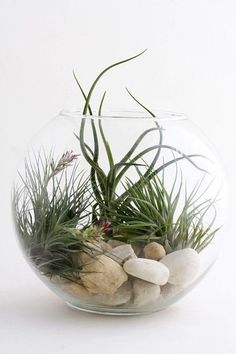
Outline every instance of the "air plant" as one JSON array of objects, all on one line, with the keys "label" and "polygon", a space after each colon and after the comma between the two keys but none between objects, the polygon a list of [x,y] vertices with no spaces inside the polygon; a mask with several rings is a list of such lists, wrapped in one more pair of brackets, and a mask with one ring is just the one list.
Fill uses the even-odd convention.
[{"label": "air plant", "polygon": [[[106,94],[104,92],[99,106],[97,119],[93,114],[90,101],[97,84],[104,74],[111,69],[141,56],[144,52],[111,65],[103,70],[94,81],[86,95],[75,73],[73,75],[85,101],[79,132],[73,132],[80,148],[80,155],[71,151],[64,152],[60,158],[55,160],[52,154],[40,153],[26,159],[24,175],[20,175],[20,183],[16,186],[13,199],[16,224],[20,238],[28,255],[39,271],[48,276],[57,275],[74,281],[78,281],[78,273],[82,264],[78,263],[78,252],[92,253],[91,245],[97,240],[119,239],[128,243],[138,243],[143,245],[154,240],[162,244],[168,252],[190,246],[199,252],[210,243],[217,231],[213,226],[215,215],[209,225],[205,226],[205,217],[210,209],[214,209],[215,200],[202,200],[198,195],[200,184],[196,186],[189,195],[184,187],[182,178],[177,187],[177,172],[170,190],[166,187],[165,172],[170,166],[175,166],[178,172],[178,164],[182,161],[186,161],[195,168],[206,173],[195,161],[196,157],[205,158],[198,154],[187,154],[164,142],[164,133],[155,115],[147,108],[127,89],[128,94],[140,106],[153,117],[153,127],[145,130],[139,135],[121,159],[116,161],[103,127],[102,118],[102,110]],[[152,134],[157,134],[157,143],[140,150],[141,142]],[[104,147],[110,169],[105,170],[99,162],[101,143]],[[86,139],[85,126],[90,122],[93,139],[93,144]],[[166,150],[172,152],[174,157],[164,162],[160,158],[161,152]],[[90,172],[80,171],[78,160],[86,159]],[[129,169],[135,169],[137,177],[135,181],[126,177]],[[148,166],[144,160],[151,153],[155,154]],[[86,120],[89,115],[92,119]],[[179,208],[182,200],[182,209]]]},{"label": "air plant", "polygon": [[[128,179],[125,184],[127,195],[125,200],[113,207],[110,216],[113,229],[114,235],[118,235],[118,239],[127,243],[138,243],[143,246],[150,242],[155,241],[164,246],[167,253],[181,249],[190,247],[200,252],[210,243],[218,229],[211,229],[214,224],[216,215],[214,207],[215,200],[207,199],[202,200],[205,190],[201,191],[201,186],[204,178],[196,185],[190,193],[187,193],[187,187],[184,185],[182,177],[178,183],[178,168],[176,164],[176,174],[169,192],[166,188],[165,173],[164,169],[161,178],[156,173],[152,179],[142,179],[138,186],[132,180]],[[209,212],[211,220],[207,228],[203,222]]]},{"label": "air plant", "polygon": [[[78,163],[74,162],[78,157],[72,152],[66,152],[55,162],[51,154],[47,157],[45,153],[40,152],[32,158],[25,159],[25,175],[20,178],[21,183],[16,186],[14,193],[14,209],[17,229],[24,249],[31,260],[44,274],[51,275],[55,274],[66,275],[66,273],[74,271],[73,266],[73,253],[83,249],[88,250],[85,242],[89,236],[83,238],[83,231],[87,226],[87,220],[90,214],[89,207],[91,200],[88,180],[81,171],[78,171]],[[71,166],[72,171],[68,174],[68,166]]]}]

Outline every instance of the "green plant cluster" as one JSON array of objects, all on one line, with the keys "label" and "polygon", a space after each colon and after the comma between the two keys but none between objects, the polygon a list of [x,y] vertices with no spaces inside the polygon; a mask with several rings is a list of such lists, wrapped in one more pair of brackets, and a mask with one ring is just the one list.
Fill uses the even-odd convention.
[{"label": "green plant cluster", "polygon": [[[20,183],[16,186],[14,194],[14,209],[17,229],[24,248],[39,271],[47,275],[59,275],[65,278],[77,280],[80,263],[74,261],[80,251],[91,253],[90,245],[98,240],[118,239],[128,243],[138,243],[143,245],[154,240],[162,244],[168,252],[182,248],[191,247],[199,252],[209,244],[217,231],[214,227],[215,213],[209,226],[205,224],[205,217],[209,211],[214,208],[215,200],[204,200],[199,196],[200,182],[188,195],[182,177],[178,179],[180,169],[178,165],[181,160],[187,161],[198,169],[205,173],[194,161],[195,157],[205,158],[197,154],[193,155],[187,155],[172,146],[164,144],[163,131],[153,113],[142,104],[127,90],[130,96],[153,117],[153,128],[147,129],[140,134],[120,161],[116,162],[102,124],[102,109],[106,92],[104,93],[98,111],[98,117],[93,116],[93,112],[90,104],[92,94],[100,78],[110,69],[140,56],[143,52],[135,56],[114,64],[103,70],[93,83],[88,93],[85,93],[75,73],[73,73],[85,101],[80,129],[75,135],[81,149],[81,156],[75,155],[71,152],[66,152],[55,162],[51,153],[48,157],[45,152],[40,152],[33,159],[29,157],[25,162],[25,175],[21,176]],[[165,171],[170,165],[175,166],[176,172],[171,190],[166,190]],[[138,150],[141,142],[152,133],[157,133],[158,139],[158,144],[148,147],[141,151]],[[109,170],[105,171],[99,162],[100,140],[105,150],[109,165]],[[89,175],[84,172],[79,171],[79,163],[76,161],[82,158],[86,160],[90,168]],[[86,140],[85,129],[86,124],[90,124],[92,129],[93,141],[92,147]],[[163,150],[170,150],[173,154],[173,158],[165,162],[160,162],[160,155]],[[137,178],[135,182],[127,178],[127,173],[131,168],[136,170]],[[147,165],[144,158],[150,153],[154,153],[153,161]],[[123,191],[118,193],[119,186],[123,186]],[[87,116],[92,116],[88,121]]]}]

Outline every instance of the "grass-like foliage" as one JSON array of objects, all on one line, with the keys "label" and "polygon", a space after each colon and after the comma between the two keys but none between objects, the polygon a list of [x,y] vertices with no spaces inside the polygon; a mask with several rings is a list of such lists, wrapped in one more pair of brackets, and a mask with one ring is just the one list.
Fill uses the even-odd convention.
[{"label": "grass-like foliage", "polygon": [[[140,180],[136,182],[136,187],[144,180],[152,179],[155,175],[159,173],[167,167],[181,160],[187,160],[191,164],[200,170],[202,169],[193,161],[193,157],[201,157],[197,154],[187,155],[170,145],[163,144],[163,131],[156,120],[153,127],[143,131],[120,161],[114,162],[113,154],[108,141],[106,138],[102,125],[102,120],[99,118],[99,131],[107,156],[110,168],[107,174],[99,163],[99,138],[94,119],[90,120],[93,137],[93,143],[94,149],[92,150],[90,146],[85,140],[85,134],[86,118],[83,118],[81,124],[79,135],[75,134],[80,144],[81,151],[83,156],[91,167],[90,177],[93,190],[97,202],[94,208],[99,208],[100,217],[109,217],[108,211],[116,201],[117,195],[116,191],[123,178],[131,167],[137,167],[144,158],[153,151],[155,155],[144,175],[140,176]],[[98,82],[107,71],[119,65],[134,59],[146,52],[144,51],[137,55],[109,66],[100,73],[93,83],[89,91],[88,95],[86,95],[78,79],[74,73],[74,76],[85,101],[83,114],[93,115],[90,103],[91,96]],[[155,131],[159,136],[159,140],[158,144],[150,146],[141,151],[137,152],[139,146],[143,140]],[[178,154],[179,158],[174,158],[159,166],[156,170],[154,169],[160,156],[161,150],[169,150]],[[126,89],[131,98],[154,118],[154,114],[134,97],[128,89]],[[104,93],[102,97],[98,112],[100,117],[103,104],[106,93]],[[126,192],[118,197],[120,201],[126,198],[128,192]]]},{"label": "grass-like foliage", "polygon": [[54,161],[51,153],[48,157],[45,153],[40,153],[34,156],[33,161],[29,157],[25,162],[25,175],[21,177],[21,183],[15,188],[14,199],[14,208],[16,221],[16,225],[23,246],[33,263],[45,274],[58,274],[66,276],[67,273],[74,271],[73,260],[73,254],[81,249],[88,250],[83,235],[77,228],[78,224],[86,228],[88,217],[90,213],[88,209],[91,201],[88,179],[84,177],[83,173],[78,171],[79,165],[75,160],[78,157],[70,152],[65,153],[58,161]]},{"label": "grass-like foliage", "polygon": [[[106,72],[115,67],[139,57],[143,52],[135,56],[118,62],[104,69],[95,80],[86,95],[74,71],[74,77],[85,102],[79,132],[74,132],[81,152],[79,159],[84,159],[89,167],[89,171],[81,172],[77,156],[72,152],[65,152],[59,159],[55,160],[53,154],[39,153],[26,159],[24,171],[14,193],[14,208],[17,230],[27,254],[40,272],[49,276],[55,275],[77,281],[81,264],[77,261],[80,250],[91,255],[93,253],[91,245],[95,242],[112,238],[119,239],[129,243],[139,243],[143,245],[154,240],[162,244],[168,252],[190,246],[199,252],[209,244],[217,231],[214,225],[216,214],[209,214],[214,210],[215,200],[204,200],[204,192],[201,192],[201,181],[189,194],[183,177],[179,178],[180,170],[178,166],[181,161],[187,161],[191,167],[197,169],[204,174],[207,173],[196,162],[196,158],[205,158],[198,154],[187,154],[164,142],[164,132],[154,114],[145,106],[127,89],[128,94],[140,106],[153,117],[153,126],[143,131],[135,140],[121,159],[116,160],[102,124],[102,110],[106,94],[103,94],[98,111],[98,117],[86,118],[93,115],[90,101],[97,84]],[[171,166],[177,168],[171,188],[167,188],[166,179],[166,170]],[[105,151],[109,167],[106,171],[100,163],[101,146]],[[140,149],[143,140],[150,141],[151,134],[156,134],[156,144]],[[92,143],[86,139],[86,124],[90,124],[93,138]],[[137,175],[133,181],[127,177],[131,168]],[[172,152],[172,158],[163,162],[165,151]],[[153,156],[151,161],[147,166],[146,161],[149,156]]]},{"label": "grass-like foliage", "polygon": [[[155,241],[163,245],[168,253],[180,249],[190,247],[200,252],[208,245],[214,236],[218,229],[212,229],[214,224],[216,215],[214,205],[214,200],[202,198],[205,191],[201,191],[202,180],[188,195],[187,188],[184,184],[182,178],[177,183],[178,177],[178,169],[176,165],[176,175],[170,190],[167,191],[164,170],[161,179],[156,173],[152,179],[144,178],[138,186],[128,178],[126,184],[127,198],[122,202],[114,207],[110,215],[113,228],[114,235],[118,235],[117,238],[122,241],[144,245],[149,242]],[[207,215],[211,220],[208,226],[204,225],[204,220]]]}]

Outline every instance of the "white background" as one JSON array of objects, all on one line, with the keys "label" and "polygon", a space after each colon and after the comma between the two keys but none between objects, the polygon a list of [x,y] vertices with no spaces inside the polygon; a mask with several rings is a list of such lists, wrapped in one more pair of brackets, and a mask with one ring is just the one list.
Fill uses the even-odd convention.
[{"label": "white background", "polygon": [[[235,240],[236,158],[235,128],[236,112],[236,7],[234,0],[144,0],[98,0],[58,0],[22,1],[0,0],[0,167],[0,213],[1,217],[0,240],[0,352],[4,354],[79,353],[93,354],[130,353],[232,354],[236,352],[236,293]],[[37,279],[25,262],[17,246],[11,220],[9,203],[11,182],[17,162],[33,134],[61,109],[73,109],[81,106],[79,93],[70,72],[75,68],[86,88],[98,72],[110,63],[135,54],[145,48],[150,49],[143,57],[112,72],[100,83],[98,91],[100,95],[104,88],[109,88],[107,104],[112,109],[135,108],[123,90],[126,85],[150,107],[187,113],[209,137],[217,149],[229,178],[229,187],[231,199],[230,215],[221,254],[215,266],[201,284],[188,296],[166,311],[143,317],[116,318],[91,315],[74,311],[68,308]]]}]

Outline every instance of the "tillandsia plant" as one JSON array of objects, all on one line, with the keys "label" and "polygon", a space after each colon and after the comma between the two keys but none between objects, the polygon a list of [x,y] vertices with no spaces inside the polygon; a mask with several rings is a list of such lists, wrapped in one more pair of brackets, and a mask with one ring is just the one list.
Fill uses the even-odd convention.
[{"label": "tillandsia plant", "polygon": [[[208,173],[197,164],[197,158],[206,158],[198,154],[187,154],[170,145],[166,144],[163,130],[154,114],[147,108],[127,89],[129,96],[153,118],[153,127],[143,131],[131,145],[122,158],[116,161],[110,144],[104,130],[102,113],[106,92],[102,96],[97,116],[92,113],[91,98],[98,82],[107,71],[141,56],[144,52],[137,55],[109,66],[100,73],[86,94],[75,73],[73,74],[85,102],[79,131],[74,131],[74,138],[78,140],[79,152],[66,151],[56,160],[51,151],[48,155],[44,150],[25,160],[25,173],[20,176],[20,181],[15,188],[14,197],[14,208],[17,228],[23,245],[32,262],[41,273],[47,276],[58,275],[62,278],[76,282],[81,281],[81,271],[86,263],[85,257],[78,257],[82,253],[92,258],[105,253],[109,255],[107,246],[111,240],[126,244],[138,245],[142,248],[152,242],[157,242],[168,253],[190,247],[200,253],[210,242],[218,230],[214,226],[215,212],[206,226],[205,216],[214,209],[215,199],[202,199],[201,181],[188,193],[179,165],[183,160],[204,174]],[[176,173],[173,179],[171,189],[166,186],[166,172],[170,166],[175,167]],[[139,149],[145,139],[152,134],[156,134],[156,144]],[[105,150],[109,168],[104,168],[100,161],[101,148]],[[90,124],[93,140],[92,144],[86,138],[86,124]],[[89,174],[79,168],[81,160],[85,160],[90,168]],[[161,157],[162,151],[170,151],[173,157],[164,161]],[[135,181],[127,176],[130,170],[134,171],[136,176]],[[146,158],[152,154],[152,161],[148,164]]]}]

